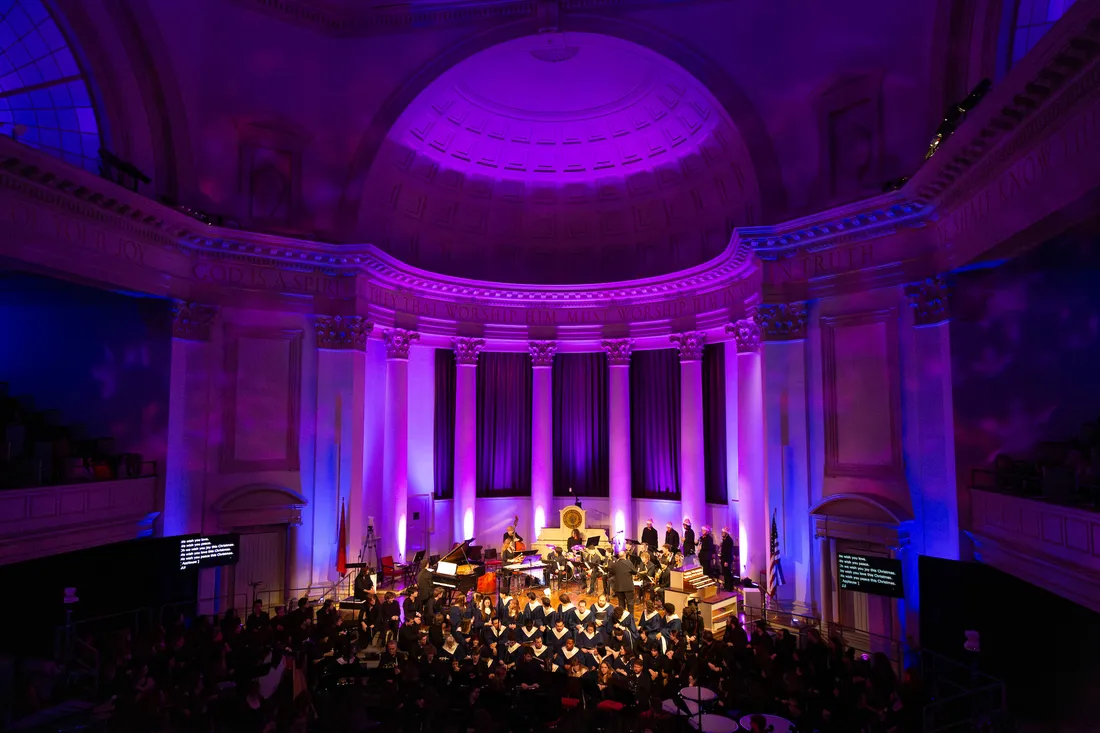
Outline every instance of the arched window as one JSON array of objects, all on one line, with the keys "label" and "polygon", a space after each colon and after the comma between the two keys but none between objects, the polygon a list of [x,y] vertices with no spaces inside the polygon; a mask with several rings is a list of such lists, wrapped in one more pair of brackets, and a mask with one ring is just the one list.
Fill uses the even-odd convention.
[{"label": "arched window", "polygon": [[1013,25],[1013,31],[1010,60],[1010,66],[1014,66],[1045,34],[1074,2],[1074,0],[1018,0]]},{"label": "arched window", "polygon": [[41,0],[0,0],[0,134],[14,136],[21,141],[95,173],[99,173],[99,126],[85,79],[63,35]]}]

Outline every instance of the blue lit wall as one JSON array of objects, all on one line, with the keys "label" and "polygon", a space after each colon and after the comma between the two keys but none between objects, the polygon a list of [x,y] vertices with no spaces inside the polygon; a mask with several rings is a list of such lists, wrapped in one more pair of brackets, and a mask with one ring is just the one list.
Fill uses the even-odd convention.
[{"label": "blue lit wall", "polygon": [[62,424],[85,424],[87,437],[114,437],[114,451],[142,453],[147,459],[162,458],[166,453],[171,337],[171,305],[165,300],[133,297],[20,273],[0,272],[0,382],[7,382],[10,395],[32,397],[37,408],[58,410]]},{"label": "blue lit wall", "polygon": [[1100,242],[1095,235],[1075,235],[1053,241],[996,269],[959,273],[954,298],[951,330],[956,449],[959,488],[970,485],[970,468],[987,468],[1001,452],[1017,458],[1029,457],[1039,442],[1068,440],[1079,436],[1083,423],[1100,418],[1100,381],[1096,377],[1096,365],[1100,363]]}]

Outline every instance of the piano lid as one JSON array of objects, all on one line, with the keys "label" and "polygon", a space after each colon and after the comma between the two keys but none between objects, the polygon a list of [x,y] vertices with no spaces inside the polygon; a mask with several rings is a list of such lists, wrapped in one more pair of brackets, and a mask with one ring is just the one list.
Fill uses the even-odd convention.
[{"label": "piano lid", "polygon": [[439,562],[450,562],[459,565],[463,565],[472,564],[469,559],[467,550],[473,540],[468,539],[456,544],[448,553],[439,558]]}]

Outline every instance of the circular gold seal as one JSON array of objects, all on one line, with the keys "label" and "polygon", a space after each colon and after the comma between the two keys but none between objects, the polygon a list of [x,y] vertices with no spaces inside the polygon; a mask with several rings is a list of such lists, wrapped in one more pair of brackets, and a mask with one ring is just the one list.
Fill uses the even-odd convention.
[{"label": "circular gold seal", "polygon": [[563,513],[562,520],[565,527],[571,530],[579,527],[582,522],[582,515],[580,511],[574,508],[570,508]]}]

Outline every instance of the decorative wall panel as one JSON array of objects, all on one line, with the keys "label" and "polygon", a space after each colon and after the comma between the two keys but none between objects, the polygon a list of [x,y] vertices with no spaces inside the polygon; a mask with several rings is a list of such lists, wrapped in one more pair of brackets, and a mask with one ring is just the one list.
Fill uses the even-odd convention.
[{"label": "decorative wall panel", "polygon": [[298,451],[301,374],[302,330],[240,329],[230,328],[227,340],[225,382],[224,442],[221,470],[225,472],[276,470],[296,471],[300,468]]},{"label": "decorative wall panel", "polygon": [[898,354],[897,309],[890,309],[821,319],[825,431],[826,475],[878,478],[895,478],[902,474],[901,414]]}]

